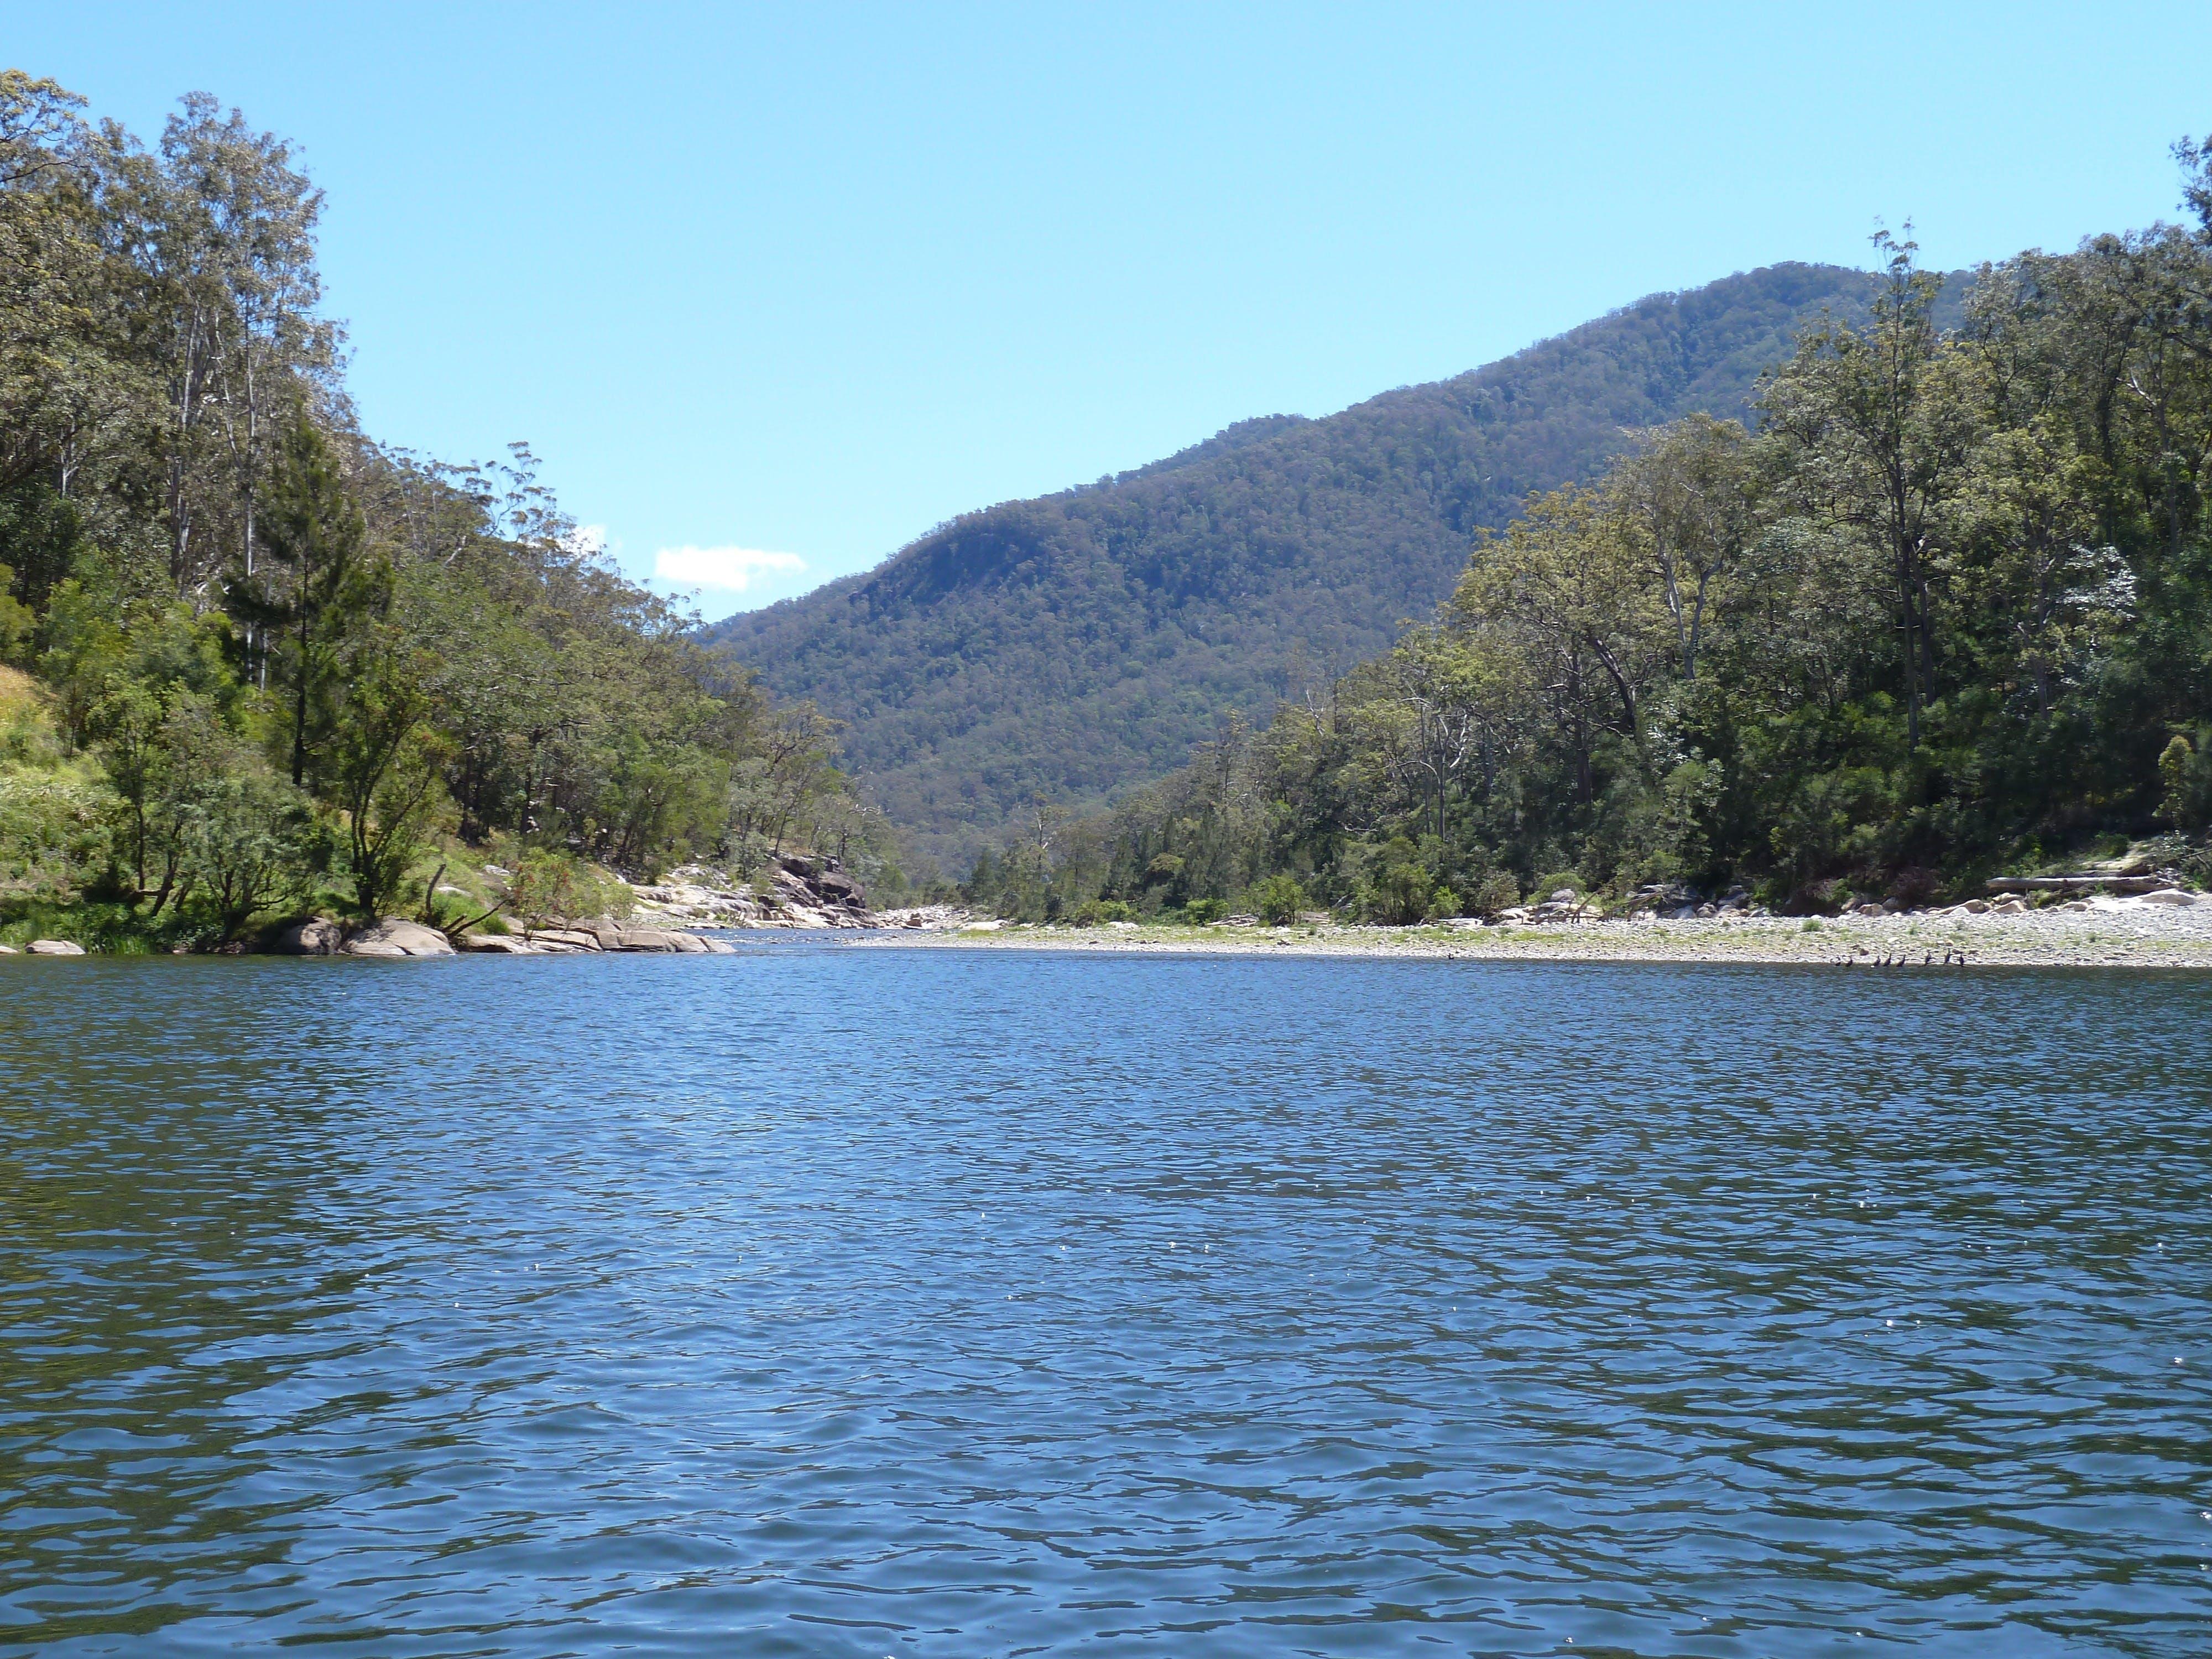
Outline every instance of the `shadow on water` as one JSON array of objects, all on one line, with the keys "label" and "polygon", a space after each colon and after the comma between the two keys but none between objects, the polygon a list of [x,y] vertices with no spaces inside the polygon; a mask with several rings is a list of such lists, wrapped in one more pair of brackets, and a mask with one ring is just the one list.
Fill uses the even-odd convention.
[{"label": "shadow on water", "polygon": [[2192,976],[1109,957],[778,945],[730,957],[5,964],[0,975],[0,1314],[10,1334],[0,1417],[0,1638],[64,1653],[335,1640],[380,1652],[988,1653],[1055,1650],[1784,1654],[1878,1643],[1943,1653],[2188,1653],[2212,1616],[2212,1352],[2203,1217],[2212,1212],[2211,988]]}]

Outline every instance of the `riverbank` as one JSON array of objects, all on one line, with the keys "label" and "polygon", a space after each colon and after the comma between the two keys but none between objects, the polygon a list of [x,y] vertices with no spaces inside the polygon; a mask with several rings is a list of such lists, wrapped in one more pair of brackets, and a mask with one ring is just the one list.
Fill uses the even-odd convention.
[{"label": "riverbank", "polygon": [[1481,926],[1468,922],[1401,929],[1328,924],[1284,927],[1109,926],[1083,928],[1013,924],[917,928],[855,937],[848,942],[859,948],[1009,948],[1186,954],[1291,954],[1461,959],[1530,959],[1941,966],[1981,965],[2212,969],[2212,896],[2189,905],[2101,896],[2073,907],[1974,914],[1962,908],[1838,918],[1730,917],[1578,921],[1528,926]]}]

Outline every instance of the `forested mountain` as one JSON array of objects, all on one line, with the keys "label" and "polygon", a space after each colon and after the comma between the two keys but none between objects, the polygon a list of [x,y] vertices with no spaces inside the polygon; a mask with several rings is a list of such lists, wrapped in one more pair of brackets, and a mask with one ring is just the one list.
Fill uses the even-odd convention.
[{"label": "forested mountain", "polygon": [[1858,316],[1872,289],[1866,273],[1794,263],[1736,276],[1684,294],[1656,295],[1486,368],[1439,383],[1396,390],[1322,420],[1279,416],[1244,422],[1169,459],[1053,496],[995,506],[944,525],[872,571],[722,625],[713,636],[784,695],[809,697],[848,724],[845,752],[890,814],[942,858],[956,863],[1036,799],[1079,807],[1170,769],[1231,710],[1263,719],[1278,698],[1388,649],[1406,618],[1425,615],[1452,590],[1477,529],[1507,523],[1528,493],[1595,475],[1638,428],[1696,410],[1741,416],[1760,372],[1789,357],[1796,333],[1828,307]]},{"label": "forested mountain", "polygon": [[2027,252],[1978,273],[1952,325],[1911,244],[1881,238],[1886,263],[1864,318],[1814,326],[1759,389],[1750,423],[1695,414],[1644,431],[1593,480],[1534,495],[1502,532],[1476,538],[1450,599],[1391,649],[1250,728],[1234,722],[1180,769],[1085,823],[1038,811],[970,870],[966,896],[1026,919],[1218,915],[1234,904],[1285,919],[1318,900],[1339,913],[1393,924],[1504,909],[1566,887],[1628,907],[1730,889],[1798,913],[1975,892],[1981,877],[2129,848],[2201,884],[2212,873],[2212,143],[2179,144],[2192,224],[2094,237],[2068,255]]}]

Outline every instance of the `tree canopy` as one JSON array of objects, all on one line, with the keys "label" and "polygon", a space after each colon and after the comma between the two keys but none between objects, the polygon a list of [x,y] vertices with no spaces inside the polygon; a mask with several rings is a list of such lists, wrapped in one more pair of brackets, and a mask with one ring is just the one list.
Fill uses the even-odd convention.
[{"label": "tree canopy", "polygon": [[600,862],[636,875],[692,855],[753,866],[779,847],[823,842],[875,872],[889,869],[883,816],[855,797],[836,764],[835,725],[806,705],[779,706],[744,669],[694,641],[696,620],[620,577],[539,485],[526,447],[491,465],[443,465],[380,445],[360,429],[343,390],[338,324],[322,314],[313,237],[323,200],[286,145],[202,94],[187,96],[150,149],[114,124],[88,125],[80,100],[49,80],[0,73],[0,921],[73,905],[118,937],[225,944],[270,917],[331,902],[371,915],[398,903],[434,913],[416,878],[446,850]]}]

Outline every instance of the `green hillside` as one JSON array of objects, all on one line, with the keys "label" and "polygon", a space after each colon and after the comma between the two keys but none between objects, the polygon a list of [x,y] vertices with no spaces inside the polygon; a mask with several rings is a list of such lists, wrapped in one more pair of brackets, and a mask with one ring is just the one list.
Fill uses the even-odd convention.
[{"label": "green hillside", "polygon": [[718,627],[713,636],[782,694],[813,698],[848,725],[847,757],[927,851],[957,860],[1037,796],[1080,808],[1179,766],[1231,710],[1263,719],[1281,695],[1390,648],[1404,618],[1426,613],[1453,590],[1475,529],[1509,522],[1527,493],[1595,474],[1625,444],[1624,431],[1697,410],[1739,415],[1760,372],[1788,356],[1795,331],[1826,307],[1858,313],[1871,279],[1844,268],[1785,264],[1644,301],[1449,381],[1393,391],[1322,420],[1278,416],[1242,422],[1176,456],[1090,487],[979,510],[938,528],[871,571]]}]

